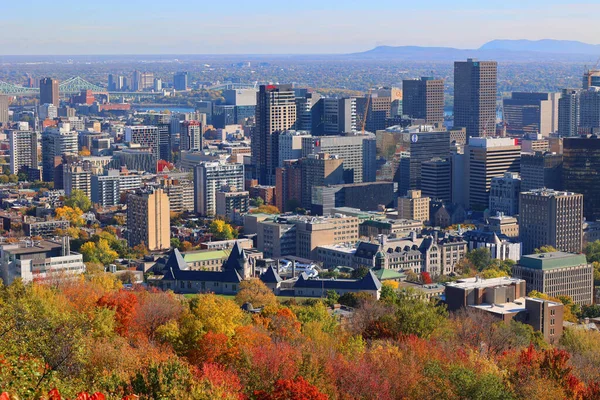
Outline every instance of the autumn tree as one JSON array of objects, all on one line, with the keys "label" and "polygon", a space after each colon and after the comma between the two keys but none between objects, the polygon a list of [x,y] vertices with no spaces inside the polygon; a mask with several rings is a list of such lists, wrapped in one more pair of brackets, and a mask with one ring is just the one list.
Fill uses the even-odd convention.
[{"label": "autumn tree", "polygon": [[89,197],[81,190],[75,190],[72,191],[70,196],[66,197],[64,201],[64,205],[68,207],[74,208],[78,208],[84,212],[90,211],[91,205],[91,201]]},{"label": "autumn tree", "polygon": [[247,303],[251,303],[253,307],[276,307],[278,303],[277,299],[271,290],[258,278],[253,278],[242,281],[239,286],[239,290],[234,300],[240,305]]},{"label": "autumn tree", "polygon": [[271,205],[266,205],[264,204],[260,206],[251,210],[251,213],[274,214],[279,214],[280,210],[275,206]]},{"label": "autumn tree", "polygon": [[547,253],[556,252],[557,250],[556,248],[550,245],[544,245],[546,246],[542,246],[539,248],[534,249],[534,253],[536,254]]},{"label": "autumn tree", "polygon": [[237,232],[231,225],[220,219],[214,219],[209,226],[209,230],[212,235],[218,240],[231,240],[237,237]]},{"label": "autumn tree", "polygon": [[69,221],[70,225],[76,227],[83,226],[85,222],[82,217],[83,211],[78,207],[73,208],[68,206],[64,206],[55,209],[55,214],[57,219],[63,219]]},{"label": "autumn tree", "polygon": [[302,376],[295,379],[280,380],[276,381],[272,392],[258,391],[254,393],[254,398],[258,400],[327,400],[328,396],[322,393],[314,386],[307,382]]}]

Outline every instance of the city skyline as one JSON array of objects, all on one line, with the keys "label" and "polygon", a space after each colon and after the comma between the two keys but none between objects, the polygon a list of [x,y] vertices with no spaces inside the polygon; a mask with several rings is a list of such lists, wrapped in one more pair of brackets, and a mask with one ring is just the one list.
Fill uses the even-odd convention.
[{"label": "city skyline", "polygon": [[[5,20],[5,34],[0,40],[5,55],[160,54],[328,54],[360,52],[382,45],[444,46],[467,49],[477,48],[488,41],[496,39],[543,39],[576,40],[594,44],[600,30],[594,23],[594,14],[589,12],[590,3],[564,4],[558,1],[532,1],[525,5],[513,0],[505,2],[502,8],[469,0],[464,0],[450,4],[437,0],[426,3],[400,4],[385,0],[374,4],[355,1],[331,1],[324,5],[314,0],[293,4],[281,4],[271,0],[247,3],[235,0],[224,6],[216,3],[204,5],[194,23],[181,24],[181,19],[190,15],[181,12],[196,5],[187,0],[166,8],[152,2],[118,2],[111,0],[100,3],[82,3],[72,8],[67,0],[59,0],[60,19],[48,30],[46,8],[34,4],[12,3],[5,5],[5,15],[26,16],[29,29],[23,30],[21,17]],[[585,25],[588,29],[584,32],[577,28]],[[395,18],[381,18],[391,14]]]}]

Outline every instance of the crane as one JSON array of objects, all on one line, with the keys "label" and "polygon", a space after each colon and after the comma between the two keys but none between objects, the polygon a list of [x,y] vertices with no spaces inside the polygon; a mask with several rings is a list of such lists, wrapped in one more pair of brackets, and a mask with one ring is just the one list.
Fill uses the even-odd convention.
[{"label": "crane", "polygon": [[365,133],[366,123],[367,121],[368,111],[371,99],[372,93],[372,88],[370,88],[368,92],[366,105],[365,108],[363,116],[362,127],[362,135],[366,134]]}]

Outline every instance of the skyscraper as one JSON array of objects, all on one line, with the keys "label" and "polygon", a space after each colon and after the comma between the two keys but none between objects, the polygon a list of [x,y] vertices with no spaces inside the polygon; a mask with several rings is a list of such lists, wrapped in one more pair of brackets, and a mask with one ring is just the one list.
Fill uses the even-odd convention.
[{"label": "skyscraper", "polygon": [[140,189],[135,192],[128,195],[127,200],[127,219],[128,243],[130,247],[142,244],[146,245],[150,251],[166,249],[170,248],[170,212],[169,199],[166,193],[162,189],[148,190],[144,191]]},{"label": "skyscraper", "polygon": [[257,95],[256,118],[256,125],[252,137],[252,163],[256,169],[256,176],[260,184],[272,185],[275,181],[275,170],[279,161],[278,152],[278,134],[292,128],[296,121],[296,108],[295,95],[291,85],[261,85]]},{"label": "skyscraper", "polygon": [[580,116],[580,90],[576,89],[563,89],[559,100],[558,121],[558,133],[563,137],[568,137],[577,136]]},{"label": "skyscraper", "polygon": [[447,203],[451,203],[452,199],[452,184],[451,161],[448,159],[443,159],[438,157],[421,163],[421,189],[423,196],[433,199],[441,200]]},{"label": "skyscraper", "polygon": [[184,91],[188,89],[188,73],[184,71],[181,71],[174,74],[173,86],[175,90],[182,91]]},{"label": "skyscraper", "polygon": [[337,135],[343,133],[355,132],[357,128],[356,98],[321,98],[312,110],[312,124],[311,133],[316,136],[325,135]]},{"label": "skyscraper", "polygon": [[343,183],[343,162],[340,157],[323,153],[312,154],[307,157],[300,160],[302,178],[301,189],[302,193],[301,206],[306,209],[310,209],[313,190],[313,187],[339,184]]},{"label": "skyscraper", "polygon": [[40,81],[40,104],[52,104],[58,108],[59,106],[59,84],[58,80],[50,78],[42,78]]},{"label": "skyscraper", "polygon": [[454,127],[466,127],[467,137],[495,136],[496,120],[497,78],[497,61],[478,61],[473,58],[466,61],[454,62]]},{"label": "skyscraper", "polygon": [[548,189],[536,189],[531,191],[520,193],[520,207],[519,214],[520,236],[524,254],[532,254],[536,248],[548,245],[552,246],[561,251],[581,253],[583,236],[583,195],[570,192],[560,192]]},{"label": "skyscraper", "polygon": [[545,153],[537,152],[532,154],[522,153],[521,158],[520,170],[521,180],[521,191],[529,191],[533,189],[546,188],[557,190],[562,190],[563,187],[562,182],[563,155],[554,153]]},{"label": "skyscraper", "polygon": [[492,177],[491,182],[489,200],[489,208],[491,216],[500,213],[510,216],[518,215],[519,209],[519,196],[521,185],[521,180],[518,173],[508,172],[501,177]]},{"label": "skyscraper", "polygon": [[565,138],[563,141],[563,185],[564,190],[583,194],[584,200],[584,214],[587,220],[594,221],[600,219],[600,139],[594,136],[588,137]]},{"label": "skyscraper", "polygon": [[159,133],[158,127],[154,126],[127,126],[125,130],[125,141],[131,143],[140,145],[151,149],[154,156],[154,160],[155,166],[160,158]]},{"label": "skyscraper", "polygon": [[17,174],[22,167],[27,167],[37,169],[38,167],[38,137],[37,133],[33,131],[13,130],[8,131],[10,160],[10,172],[13,174]]},{"label": "skyscraper", "polygon": [[503,116],[507,126],[507,133],[523,135],[529,133],[539,133],[544,136],[548,136],[558,130],[558,106],[560,95],[559,93],[537,93],[513,92],[510,99],[503,99]]},{"label": "skyscraper", "polygon": [[4,95],[0,95],[0,124],[5,124],[9,122],[9,96]]},{"label": "skyscraper", "polygon": [[203,129],[202,125],[199,121],[187,120],[181,122],[180,133],[180,150],[183,150],[187,151],[192,150],[202,150],[203,146]]},{"label": "skyscraper", "polygon": [[195,212],[204,216],[215,215],[216,211],[216,192],[223,186],[235,187],[242,191],[244,187],[244,168],[243,164],[236,164],[221,162],[202,162],[194,168],[194,193],[195,199],[194,204]]},{"label": "skyscraper", "polygon": [[579,123],[578,130],[578,134],[596,134],[600,132],[600,87],[594,86],[580,93],[580,99],[579,103],[580,109]]},{"label": "skyscraper", "polygon": [[54,179],[55,157],[59,157],[66,154],[77,155],[78,153],[78,135],[76,131],[71,131],[69,124],[66,124],[58,128],[50,129],[42,133],[42,165],[43,173],[42,177],[44,182],[52,182]]},{"label": "skyscraper", "polygon": [[442,127],[444,119],[444,81],[440,79],[434,79],[431,77],[422,77],[419,79],[407,80],[403,80],[403,89],[402,112],[403,114],[415,119],[423,119],[429,124],[435,124]]}]

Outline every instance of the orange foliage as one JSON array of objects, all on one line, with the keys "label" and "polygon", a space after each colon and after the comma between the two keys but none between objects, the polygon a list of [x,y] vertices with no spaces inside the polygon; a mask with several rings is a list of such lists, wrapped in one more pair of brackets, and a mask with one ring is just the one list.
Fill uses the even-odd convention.
[{"label": "orange foliage", "polygon": [[136,314],[138,303],[137,297],[131,292],[122,290],[120,291],[102,296],[98,301],[98,306],[113,309],[115,312],[115,319],[117,323],[116,331],[121,335],[127,335],[131,327],[133,321]]},{"label": "orange foliage", "polygon": [[301,376],[293,380],[289,379],[283,380],[279,380],[276,382],[272,391],[268,393],[264,391],[257,391],[254,393],[256,400],[327,400],[328,396],[322,393],[314,386],[309,383],[303,378]]}]

